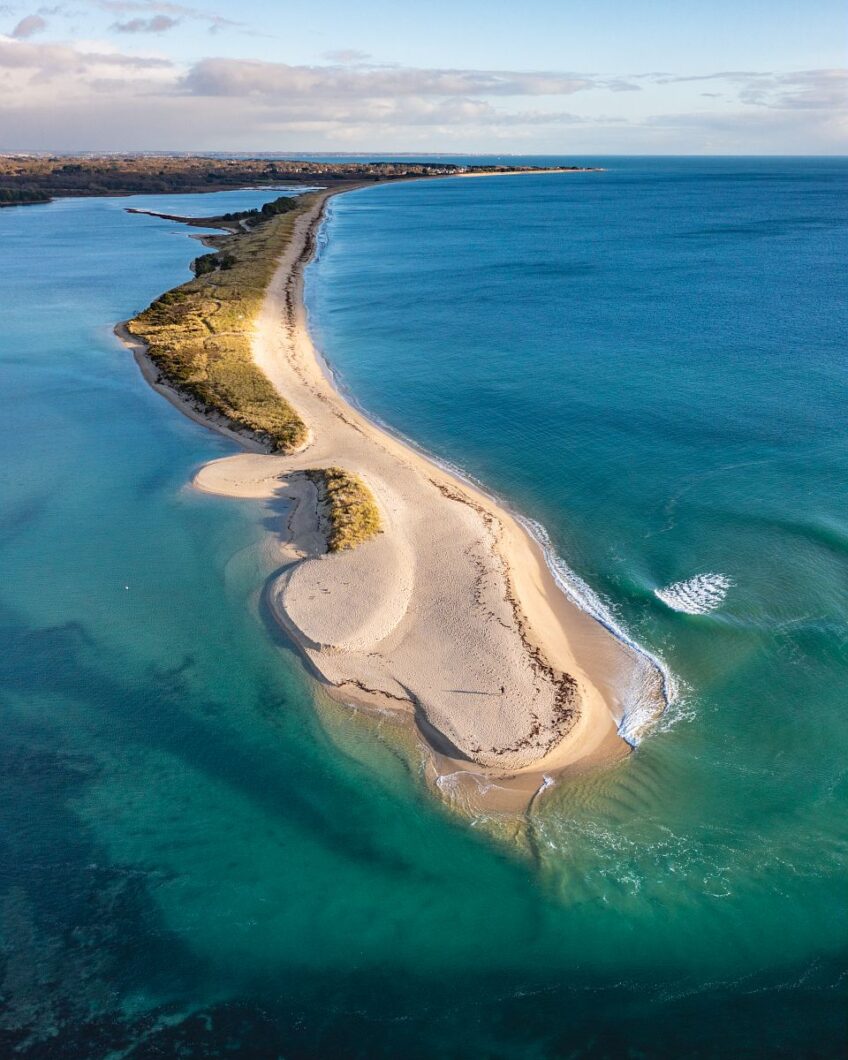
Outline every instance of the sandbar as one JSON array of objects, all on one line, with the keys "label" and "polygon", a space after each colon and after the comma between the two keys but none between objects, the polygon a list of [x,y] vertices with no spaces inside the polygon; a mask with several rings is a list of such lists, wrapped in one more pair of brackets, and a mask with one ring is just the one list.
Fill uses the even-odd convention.
[{"label": "sandbar", "polygon": [[[567,597],[556,583],[540,545],[503,503],[435,462],[365,416],[341,395],[309,335],[303,298],[303,270],[313,254],[328,199],[339,191],[316,193],[309,208],[297,218],[293,235],[268,287],[251,343],[256,363],[310,426],[310,442],[296,455],[268,454],[228,431],[250,451],[211,462],[198,471],[193,485],[212,494],[288,503],[289,517],[278,519],[279,568],[266,589],[266,600],[275,618],[301,650],[311,670],[333,696],[347,702],[405,713],[422,739],[428,779],[445,798],[468,810],[522,811],[562,773],[619,761],[630,749],[618,734],[627,692],[637,680],[662,710],[662,680],[631,648]],[[304,471],[337,464],[360,476],[378,500],[383,532],[350,552],[327,554],[316,491]]]}]

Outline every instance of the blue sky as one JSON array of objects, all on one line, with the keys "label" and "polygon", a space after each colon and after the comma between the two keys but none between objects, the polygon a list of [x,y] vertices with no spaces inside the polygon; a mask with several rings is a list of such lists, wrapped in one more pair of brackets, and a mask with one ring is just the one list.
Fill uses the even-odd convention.
[{"label": "blue sky", "polygon": [[73,0],[52,4],[0,3],[0,149],[153,149],[408,151],[480,151],[534,153],[844,153],[847,145],[844,0],[820,0],[804,5],[786,0],[676,0],[559,0],[462,0],[409,3],[404,0],[326,0],[318,4],[230,2],[185,4],[144,0]]}]

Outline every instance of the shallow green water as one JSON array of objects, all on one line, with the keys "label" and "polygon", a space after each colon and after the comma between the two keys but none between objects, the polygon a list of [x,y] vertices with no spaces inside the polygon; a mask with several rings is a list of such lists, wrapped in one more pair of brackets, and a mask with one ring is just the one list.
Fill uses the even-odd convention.
[{"label": "shallow green water", "polygon": [[[531,832],[534,860],[449,816],[429,799],[393,731],[314,705],[306,677],[262,614],[263,527],[280,513],[196,494],[184,488],[198,464],[232,450],[148,391],[110,327],[186,276],[197,247],[175,225],[122,212],[123,200],[68,201],[0,213],[0,361],[7,406],[2,458],[0,717],[0,883],[4,948],[0,1049],[36,1056],[493,1056],[839,1055],[845,1041],[846,829],[845,621],[844,380],[836,269],[843,245],[835,197],[845,166],[796,172],[796,181],[744,165],[705,175],[643,162],[601,184],[474,181],[376,189],[339,200],[309,289],[315,332],[352,391],[378,416],[477,475],[549,528],[554,544],[636,638],[665,659],[685,689],[682,698],[615,772],[559,785],[544,802]],[[669,609],[652,590],[708,570],[735,582],[715,611],[696,616]],[[267,194],[135,198],[133,204],[197,213],[257,203]],[[781,233],[765,232],[758,201],[781,219]],[[730,247],[720,225],[755,230]],[[760,295],[741,297],[756,272]],[[744,224],[721,211],[748,210]]]}]

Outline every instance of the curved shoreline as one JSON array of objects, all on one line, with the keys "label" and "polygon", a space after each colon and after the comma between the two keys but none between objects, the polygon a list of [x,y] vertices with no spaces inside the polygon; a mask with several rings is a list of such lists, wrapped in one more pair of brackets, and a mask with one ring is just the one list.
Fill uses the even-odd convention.
[{"label": "curved shoreline", "polygon": [[[246,453],[209,463],[196,475],[195,486],[208,492],[267,500],[284,496],[302,501],[278,543],[284,569],[267,591],[271,610],[336,699],[403,710],[412,717],[428,754],[427,775],[441,793],[465,809],[524,810],[561,772],[619,760],[629,749],[617,732],[626,708],[622,691],[634,683],[663,710],[663,679],[652,664],[564,594],[545,556],[545,547],[519,516],[464,476],[456,474],[370,418],[344,398],[308,333],[302,273],[315,254],[328,200],[349,188],[320,192],[296,222],[295,231],[267,290],[253,342],[254,359],[275,387],[292,402],[312,428],[312,442],[295,457]],[[340,463],[366,479],[386,516],[387,534],[347,555],[321,556],[316,512],[311,520],[297,473],[330,460]],[[215,422],[209,423],[243,445],[247,441]]]},{"label": "curved shoreline", "polygon": [[[577,607],[605,628],[608,632],[648,665],[656,670],[662,684],[662,711],[677,700],[679,693],[677,680],[661,658],[639,644],[616,620],[603,601],[567,564],[557,552],[544,525],[513,507],[508,500],[459,466],[431,453],[414,440],[366,409],[359,401],[320,348],[313,345],[316,358],[329,383],[342,399],[378,430],[392,436],[403,445],[486,498],[492,504],[506,511],[530,537],[544,556],[546,566],[557,588]],[[649,717],[639,717],[636,712],[642,704],[634,704],[632,710],[626,707],[618,728],[619,735],[633,748],[637,747],[645,729],[657,718],[659,712],[653,711]],[[314,265],[320,252],[321,231],[331,219],[328,211],[321,220],[316,238],[316,249],[306,266]],[[549,777],[543,783],[539,793],[553,785]],[[308,321],[309,311],[304,300],[305,315]],[[522,175],[518,174],[491,174],[496,175]]]}]

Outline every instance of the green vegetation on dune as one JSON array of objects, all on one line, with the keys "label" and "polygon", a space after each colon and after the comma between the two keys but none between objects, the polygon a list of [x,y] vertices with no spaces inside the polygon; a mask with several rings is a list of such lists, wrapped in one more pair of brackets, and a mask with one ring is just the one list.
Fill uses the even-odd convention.
[{"label": "green vegetation on dune", "polygon": [[[205,238],[215,251],[199,256],[193,263],[195,279],[162,295],[151,306],[126,324],[128,332],[145,342],[148,354],[163,380],[205,411],[223,416],[234,428],[247,430],[275,451],[291,453],[307,441],[307,427],[292,406],[279,394],[253,360],[250,335],[276,264],[291,239],[295,220],[314,200],[312,195],[279,199],[258,210],[204,220],[240,222],[232,234]],[[354,548],[380,531],[379,511],[371,491],[359,477],[338,467],[307,471],[327,507],[329,552]]]},{"label": "green vegetation on dune", "polygon": [[193,271],[197,277],[219,270],[226,270],[234,267],[237,263],[237,258],[231,253],[218,252],[201,255],[193,261],[191,266]]},{"label": "green vegetation on dune", "polygon": [[223,416],[235,428],[249,431],[275,451],[288,452],[301,448],[307,437],[307,426],[256,365],[251,353],[251,333],[276,262],[291,238],[295,220],[313,199],[308,195],[291,200],[286,212],[265,214],[249,231],[207,239],[217,252],[199,257],[195,263],[195,279],[162,295],[150,307],[126,324],[129,332],[146,343],[148,355],[167,383],[209,412]]},{"label": "green vegetation on dune", "polygon": [[50,201],[51,197],[48,193],[37,189],[21,188],[4,188],[0,187],[0,207],[42,203],[46,203]]},{"label": "green vegetation on dune", "polygon": [[379,533],[381,528],[379,510],[371,491],[358,476],[339,467],[335,466],[329,468],[309,471],[308,475],[317,485],[327,504],[330,529],[328,540],[329,551],[335,552],[353,548]]}]

